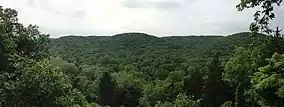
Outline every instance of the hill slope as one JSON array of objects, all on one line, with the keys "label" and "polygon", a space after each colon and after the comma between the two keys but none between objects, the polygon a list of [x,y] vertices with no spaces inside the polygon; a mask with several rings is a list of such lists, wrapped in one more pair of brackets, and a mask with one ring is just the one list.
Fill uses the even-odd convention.
[{"label": "hill slope", "polygon": [[[196,36],[180,37],[182,36],[164,37],[160,38],[146,34],[138,33],[125,33],[112,36],[99,37],[97,36],[84,37],[76,36],[68,36],[57,39],[53,39],[49,49],[52,55],[61,57],[69,62],[74,63],[78,68],[81,75],[74,77],[75,82],[81,78],[83,82],[79,82],[78,85],[92,83],[92,85],[88,85],[81,89],[88,96],[87,98],[95,99],[99,95],[96,87],[100,86],[98,83],[99,79],[104,78],[102,73],[106,71],[110,74],[109,79],[113,78],[115,84],[117,84],[118,90],[124,90],[131,92],[131,96],[136,96],[127,99],[135,105],[139,105],[140,98],[144,102],[149,103],[153,107],[156,103],[156,101],[166,101],[165,100],[173,101],[178,94],[184,92],[188,94],[191,92],[195,93],[196,98],[201,98],[201,91],[203,86],[204,79],[209,70],[207,65],[211,62],[213,55],[218,54],[222,62],[225,62],[228,56],[234,53],[235,47],[239,46],[248,47],[255,38],[249,36],[249,33],[239,33],[224,37],[225,36]],[[67,69],[66,72],[70,73],[75,72],[71,69]],[[119,96],[119,100],[127,97]],[[123,96],[124,91],[120,92]],[[230,95],[228,94],[228,99],[230,99]]]},{"label": "hill slope", "polygon": [[[177,59],[178,58],[184,57],[188,59],[192,59],[200,57],[204,58],[212,55],[218,52],[220,56],[227,56],[234,51],[236,46],[242,46],[246,47],[252,42],[253,38],[249,36],[248,37],[249,33],[240,33],[227,36],[181,36],[163,37],[159,38],[151,35],[140,33],[125,33],[112,36],[92,36],[86,37],[74,36],[70,36],[62,37],[57,39],[53,39],[50,47],[50,51],[53,55],[62,57],[64,59],[70,62],[77,63],[94,64],[106,64],[117,63],[121,60],[127,60],[130,62],[140,60],[144,60],[148,58],[152,58],[157,59],[158,57],[173,58],[174,55]],[[113,62],[113,59],[118,60]],[[112,61],[109,60],[112,59]]]}]

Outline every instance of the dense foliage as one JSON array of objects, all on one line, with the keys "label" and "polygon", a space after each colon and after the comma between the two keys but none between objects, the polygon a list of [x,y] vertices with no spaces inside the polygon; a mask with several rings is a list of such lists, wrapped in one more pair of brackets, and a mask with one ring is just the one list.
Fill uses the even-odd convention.
[{"label": "dense foliage", "polygon": [[72,86],[70,78],[66,75],[61,72],[53,65],[49,59],[48,49],[47,46],[49,43],[49,35],[42,34],[38,31],[38,27],[33,25],[29,25],[28,27],[24,27],[22,24],[18,23],[17,15],[17,11],[8,8],[4,8],[0,7],[0,40],[1,50],[0,57],[1,61],[0,66],[0,106],[7,107],[21,107],[44,106],[91,106],[85,99],[84,95]]},{"label": "dense foliage", "polygon": [[[267,18],[274,19],[271,7],[274,3],[278,4],[282,3],[282,0],[243,0],[238,6],[241,9],[263,5],[263,11],[267,11],[262,21],[256,18],[257,22],[253,23],[251,29],[253,33],[244,32],[226,36],[182,36],[163,37],[159,38],[151,35],[140,33],[125,33],[112,36],[91,36],[87,37],[73,36],[68,36],[55,39],[49,39],[49,35],[40,33],[37,26],[31,25],[26,27],[19,23],[17,17],[17,11],[7,8],[0,7],[0,106],[7,107],[32,107],[36,106],[51,107],[94,107],[105,106],[118,107],[122,106],[129,107],[230,107],[258,107],[262,106],[269,107],[280,107],[284,106],[284,78],[283,74],[284,60],[284,41],[278,28],[273,35],[267,26]],[[256,33],[260,30],[266,30],[267,35]]]},{"label": "dense foliage", "polygon": [[[185,105],[190,107],[199,106],[209,107],[234,105],[240,107],[255,105],[261,105],[255,92],[254,86],[251,82],[254,73],[258,72],[258,68],[266,65],[265,58],[271,57],[274,52],[281,53],[284,48],[279,47],[280,43],[284,43],[282,38],[277,38],[258,34],[258,36],[251,36],[250,33],[239,33],[227,36],[194,36],[180,37],[178,36],[158,38],[150,35],[139,33],[125,33],[108,37],[92,36],[88,37],[70,36],[53,39],[50,46],[50,51],[54,56],[58,56],[69,62],[75,63],[72,68],[79,70],[79,74],[72,78],[76,78],[78,89],[87,97],[89,102],[95,102],[102,105],[110,105],[115,107],[121,105],[132,107],[135,106],[175,106],[177,107]],[[80,88],[82,83],[77,81],[88,81],[86,88]]]}]

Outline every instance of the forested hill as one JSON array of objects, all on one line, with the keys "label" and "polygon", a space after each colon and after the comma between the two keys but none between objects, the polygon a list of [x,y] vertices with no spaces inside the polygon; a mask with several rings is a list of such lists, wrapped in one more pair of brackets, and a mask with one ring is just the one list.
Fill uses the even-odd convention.
[{"label": "forested hill", "polygon": [[[18,22],[16,10],[0,7],[0,107],[110,107],[227,107],[284,107],[284,36],[279,28],[274,31],[267,26],[270,19],[273,19],[275,16],[271,9],[275,3],[279,6],[282,0],[271,1],[267,0],[246,0],[237,6],[239,10],[249,7],[254,7],[261,4],[262,10],[256,12],[254,20],[250,27],[251,33],[244,32],[225,36],[183,36],[161,37],[140,33],[125,33],[112,36],[91,36],[87,37],[77,36],[68,36],[50,40],[49,35],[41,34],[36,25],[25,26]],[[266,32],[267,35],[255,33],[260,31]]]},{"label": "forested hill", "polygon": [[166,55],[173,55],[189,57],[207,57],[212,55],[218,53],[222,56],[227,56],[233,52],[235,48],[239,46],[246,47],[252,42],[253,38],[248,35],[250,34],[245,32],[243,33],[239,33],[227,36],[183,36],[161,37],[156,37],[151,35],[140,33],[127,33],[119,34],[112,36],[90,36],[86,37],[78,36],[69,36],[61,37],[57,39],[52,39],[50,51],[53,55],[61,57],[71,62],[90,62],[99,61],[109,56],[113,58],[120,57],[124,57],[128,58],[132,56],[147,56]]},{"label": "forested hill", "polygon": [[[127,107],[135,107],[139,106],[152,107],[201,107],[200,104],[206,107],[210,107],[214,105],[217,107],[224,103],[226,105],[226,101],[234,101],[234,90],[229,89],[229,86],[223,82],[221,75],[225,64],[230,56],[234,55],[236,47],[244,47],[239,49],[248,48],[254,40],[261,43],[257,38],[263,39],[265,36],[258,35],[253,37],[248,33],[239,33],[227,36],[184,36],[160,37],[139,33],[125,33],[112,36],[91,36],[87,37],[75,36],[67,36],[56,39],[52,39],[49,51],[55,58],[51,58],[52,62],[56,63],[58,67],[62,68],[65,73],[71,77],[74,84],[86,97],[88,102],[95,102],[101,105],[112,105],[112,107],[119,107],[119,105],[124,105]],[[72,64],[66,64],[67,62]]]}]

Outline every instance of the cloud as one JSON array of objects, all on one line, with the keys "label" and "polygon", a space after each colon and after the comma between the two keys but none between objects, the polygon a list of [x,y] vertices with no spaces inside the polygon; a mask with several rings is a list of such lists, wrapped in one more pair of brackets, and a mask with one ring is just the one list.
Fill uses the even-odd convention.
[{"label": "cloud", "polygon": [[52,13],[55,14],[67,17],[74,17],[72,18],[85,17],[86,15],[86,14],[85,10],[80,9],[80,3],[76,0],[40,0],[34,1],[36,0],[28,0],[31,1],[33,5],[43,9]]},{"label": "cloud", "polygon": [[283,4],[280,8],[280,9],[284,10],[284,6]]},{"label": "cloud", "polygon": [[29,6],[33,6],[35,1],[33,0],[28,0],[27,2]]},{"label": "cloud", "polygon": [[155,1],[151,0],[126,0],[122,2],[122,4],[124,7],[133,8],[153,8],[166,9],[177,8],[181,6],[180,2],[177,0],[174,1],[164,0]]},{"label": "cloud", "polygon": [[[249,25],[253,18],[254,9],[249,9],[239,12],[235,7],[238,1],[228,0],[0,0],[1,4],[5,7],[13,8],[19,11],[19,22],[26,24],[35,24],[40,26],[40,30],[44,33],[50,33],[52,37],[58,37],[64,35],[69,35],[73,34],[80,35],[102,35],[104,36],[113,35],[117,33],[132,32],[142,32],[152,34],[158,36],[195,35],[200,35],[217,34],[226,35],[237,32],[247,31]],[[276,15],[277,19],[273,21],[272,25],[274,26],[278,25],[282,28],[284,28],[284,22],[280,20],[284,18],[282,14],[284,11],[279,8]]]}]

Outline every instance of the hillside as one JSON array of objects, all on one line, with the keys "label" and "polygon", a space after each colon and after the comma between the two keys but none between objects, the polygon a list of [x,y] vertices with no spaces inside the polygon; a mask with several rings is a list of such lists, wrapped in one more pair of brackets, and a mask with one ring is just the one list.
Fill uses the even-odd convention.
[{"label": "hillside", "polygon": [[[111,91],[120,93],[123,96],[111,95],[107,95],[117,98],[115,101],[119,101],[119,106],[126,102],[130,103],[131,107],[142,105],[147,105],[153,107],[157,102],[155,101],[171,101],[180,93],[193,94],[196,98],[200,98],[207,73],[211,70],[209,63],[218,63],[221,67],[228,59],[228,57],[233,55],[236,48],[240,46],[245,47],[249,46],[255,38],[250,36],[249,33],[239,33],[227,36],[183,36],[161,37],[156,37],[151,35],[139,33],[125,33],[112,36],[91,36],[87,37],[75,36],[67,36],[52,40],[49,51],[53,56],[62,57],[52,61],[59,63],[62,59],[75,64],[76,68],[80,69],[81,75],[77,76],[72,76],[89,82],[78,83],[82,87],[81,91],[90,99],[93,99],[99,103],[97,98],[99,90],[95,88],[100,86],[97,82],[103,80],[97,80],[101,78],[113,78],[114,82],[117,86],[118,91]],[[226,88],[227,92],[223,92],[224,96],[219,105],[228,100],[231,100],[232,96],[230,90]],[[218,55],[220,62],[210,62]],[[75,72],[71,68],[67,68],[66,72]],[[121,101],[117,99],[123,98],[126,97],[126,99]],[[264,36],[259,35],[258,38],[263,38]],[[147,104],[140,104],[139,101],[145,103]],[[91,86],[86,83],[93,83]],[[95,90],[96,91],[89,91],[87,90]],[[87,80],[83,79],[87,77]],[[74,75],[73,73],[69,75]]]},{"label": "hillside", "polygon": [[[275,15],[271,9],[275,3],[279,6],[282,0],[278,1],[254,1],[246,1],[237,6],[238,9],[257,6],[261,4],[264,10],[256,12],[254,16],[255,22],[251,24],[250,29],[253,33],[243,32],[225,36],[212,35],[202,36],[182,36],[160,37],[143,33],[124,33],[111,36],[67,36],[56,39],[52,39],[49,34],[42,34],[38,26],[34,25],[25,26],[19,22],[17,11],[13,9],[0,7],[0,107],[284,107],[284,35],[281,34],[281,30],[277,27],[275,31],[268,26],[269,19],[273,19]],[[183,33],[176,29],[170,29],[177,33]],[[59,27],[54,27],[53,31],[59,31],[63,29],[55,29]],[[84,29],[72,29],[76,32]],[[266,35],[255,32],[266,32]],[[206,28],[201,31],[210,30],[210,28]],[[156,29],[147,28],[153,31]],[[260,15],[261,20],[257,20]],[[239,26],[229,26],[234,28]],[[106,30],[108,33],[113,31]],[[219,29],[226,31],[227,29]]]},{"label": "hillside", "polygon": [[236,46],[241,46],[246,47],[252,42],[252,38],[250,37],[248,33],[240,33],[227,36],[226,37],[222,36],[181,36],[163,37],[159,38],[151,35],[139,33],[126,33],[122,34],[118,34],[113,36],[90,36],[86,37],[76,36],[67,36],[52,40],[50,51],[53,55],[62,57],[70,62],[78,62],[83,63],[90,62],[89,64],[101,62],[99,61],[108,56],[115,58],[128,58],[132,56],[139,56],[152,55],[159,54],[160,56],[167,55],[174,55],[188,57],[207,57],[213,54],[218,53],[222,56],[227,56],[232,53]]}]

